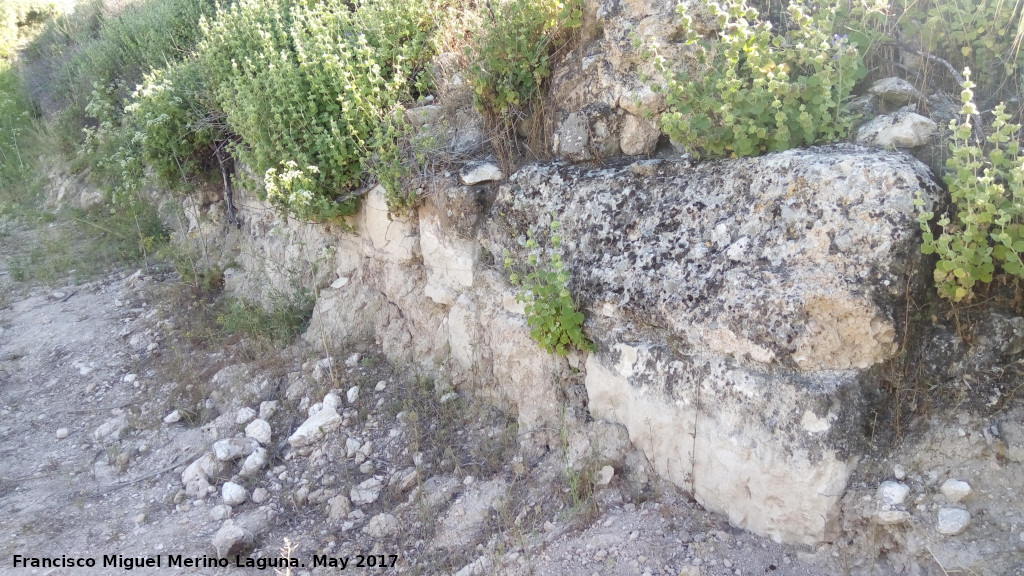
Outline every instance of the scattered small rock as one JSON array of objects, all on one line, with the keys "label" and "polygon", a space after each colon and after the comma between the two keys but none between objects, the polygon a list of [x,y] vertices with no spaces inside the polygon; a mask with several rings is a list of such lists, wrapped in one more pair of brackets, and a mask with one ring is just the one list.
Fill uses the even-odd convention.
[{"label": "scattered small rock", "polygon": [[947,479],[942,485],[940,489],[942,493],[950,503],[955,503],[959,502],[970,494],[972,490],[969,484],[963,481],[952,479]]},{"label": "scattered small rock", "polygon": [[222,497],[226,505],[231,506],[236,506],[245,502],[248,497],[248,494],[244,487],[233,482],[226,482],[222,488]]},{"label": "scattered small rock", "polygon": [[362,444],[358,439],[353,437],[349,437],[346,441],[346,456],[350,458],[354,457],[359,450]]},{"label": "scattered small rock", "polygon": [[374,389],[378,392],[384,391],[386,389],[387,385],[385,381],[381,381],[377,382]]},{"label": "scattered small rock", "polygon": [[277,409],[278,405],[277,401],[265,401],[261,402],[259,412],[259,418],[263,420],[268,421],[273,416]]},{"label": "scattered small rock", "polygon": [[350,496],[351,502],[356,505],[365,505],[370,504],[376,501],[383,487],[383,483],[375,477],[362,482],[350,490]]},{"label": "scattered small rock", "polygon": [[355,368],[359,363],[361,356],[359,353],[353,353],[346,358],[345,363],[346,367],[351,368]]},{"label": "scattered small rock", "polygon": [[255,504],[262,504],[268,501],[270,496],[269,491],[264,488],[261,487],[254,489],[252,494],[251,499]]},{"label": "scattered small rock", "polygon": [[351,510],[351,504],[348,498],[343,495],[338,495],[328,500],[327,512],[330,520],[335,521],[343,520]]},{"label": "scattered small rock", "polygon": [[336,410],[341,406],[341,401],[337,394],[332,393],[328,393],[323,399],[322,404],[325,407],[330,407]]},{"label": "scattered small rock", "polygon": [[220,504],[211,508],[210,512],[210,516],[213,520],[218,521],[224,520],[230,516],[232,511],[232,507],[228,505],[224,504]]},{"label": "scattered small rock", "polygon": [[938,513],[937,531],[941,534],[946,535],[956,535],[961,533],[966,529],[970,522],[970,513],[966,510],[955,508],[941,508]]},{"label": "scattered small rock", "polygon": [[128,425],[127,418],[123,414],[107,420],[94,431],[93,435],[95,440],[114,439],[120,439],[123,435]]},{"label": "scattered small rock", "polygon": [[266,420],[260,419],[253,420],[246,426],[245,431],[246,436],[253,439],[263,446],[268,446],[271,441],[271,426]]},{"label": "scattered small rock", "polygon": [[317,361],[313,370],[313,377],[318,381],[322,381],[330,377],[333,370],[334,363],[332,358],[324,358]]},{"label": "scattered small rock", "polygon": [[901,481],[905,479],[907,473],[905,468],[899,464],[894,465],[894,476],[897,480],[901,480]]},{"label": "scattered small rock", "polygon": [[235,422],[240,425],[244,425],[250,422],[255,419],[257,415],[256,411],[251,408],[247,407],[243,407],[238,410],[236,417]]},{"label": "scattered small rock", "polygon": [[219,558],[227,558],[234,555],[243,553],[253,542],[254,538],[253,534],[242,527],[236,524],[231,520],[227,520],[214,536],[212,543]]},{"label": "scattered small rock", "polygon": [[463,166],[459,173],[460,180],[465,185],[472,185],[494,181],[500,181],[504,176],[499,167],[489,162],[470,162]]},{"label": "scattered small rock", "polygon": [[921,94],[907,81],[898,77],[891,77],[878,80],[869,88],[869,92],[878,96],[886,106],[902,106],[916,100],[921,99]]},{"label": "scattered small rock", "polygon": [[333,408],[326,407],[307,419],[288,439],[289,443],[295,448],[306,446],[314,443],[322,439],[326,433],[335,429],[340,425],[342,418]]},{"label": "scattered small rock", "polygon": [[259,472],[264,466],[267,460],[267,450],[261,447],[255,449],[244,461],[239,473],[243,476],[252,476]]},{"label": "scattered small rock", "polygon": [[611,481],[613,477],[614,473],[614,467],[606,465],[598,472],[594,480],[595,486],[604,486],[608,485]]},{"label": "scattered small rock", "polygon": [[876,514],[876,523],[883,525],[894,525],[903,523],[909,520],[911,516],[909,512],[902,510],[886,509],[888,510],[879,510]]},{"label": "scattered small rock", "polygon": [[878,116],[862,126],[859,130],[856,139],[857,143],[886,148],[894,147],[901,148],[913,148],[926,144],[938,128],[937,124],[931,119],[912,112],[909,106],[887,116]]},{"label": "scattered small rock", "polygon": [[359,396],[360,390],[358,386],[352,386],[347,392],[346,398],[350,404],[355,403]]},{"label": "scattered small rock", "polygon": [[400,527],[398,520],[391,514],[383,513],[372,517],[362,531],[373,538],[381,539],[397,533]]},{"label": "scattered small rock", "polygon": [[69,429],[64,427],[57,429],[55,434],[57,439],[66,439],[69,435]]},{"label": "scattered small rock", "polygon": [[181,420],[181,415],[179,410],[175,409],[170,413],[163,418],[163,422],[167,424],[172,424],[177,422]]},{"label": "scattered small rock", "polygon": [[881,483],[878,489],[878,496],[880,501],[883,505],[896,506],[901,505],[909,494],[910,488],[905,484],[893,481],[886,481]]},{"label": "scattered small rock", "polygon": [[217,460],[224,462],[228,462],[240,457],[250,455],[258,446],[257,441],[252,438],[231,438],[220,440],[214,443],[212,449]]}]

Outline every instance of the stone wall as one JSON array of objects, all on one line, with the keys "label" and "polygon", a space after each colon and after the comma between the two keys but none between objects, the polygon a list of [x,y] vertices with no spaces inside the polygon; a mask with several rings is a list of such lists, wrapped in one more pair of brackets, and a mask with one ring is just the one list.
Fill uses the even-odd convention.
[{"label": "stone wall", "polygon": [[[900,308],[910,284],[907,274],[920,251],[913,198],[921,190],[929,203],[937,194],[923,166],[905,156],[845,145],[697,165],[685,159],[628,161],[598,167],[553,163],[528,166],[504,181],[462,185],[455,176],[442,180],[416,213],[404,219],[387,217],[382,189],[370,190],[361,212],[344,227],[287,222],[251,196],[238,201],[243,227],[230,232],[234,266],[226,276],[229,290],[265,301],[299,283],[317,291],[317,304],[305,338],[316,346],[330,347],[372,336],[392,359],[417,364],[487,396],[517,414],[525,450],[542,451],[557,444],[557,431],[565,425],[565,389],[578,369],[585,378],[590,417],[621,425],[662,476],[692,493],[706,508],[726,515],[734,525],[787,542],[812,543],[829,539],[837,525],[837,503],[864,447],[871,368],[893,356],[901,333]],[[561,220],[566,261],[597,352],[560,358],[546,354],[530,339],[523,310],[502,266],[506,251],[525,262],[521,240],[531,228],[541,237],[553,216]]]}]

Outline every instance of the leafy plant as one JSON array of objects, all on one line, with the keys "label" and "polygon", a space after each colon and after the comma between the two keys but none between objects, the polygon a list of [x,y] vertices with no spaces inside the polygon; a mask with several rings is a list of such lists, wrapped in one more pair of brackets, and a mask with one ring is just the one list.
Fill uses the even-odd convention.
[{"label": "leafy plant", "polygon": [[[568,287],[570,276],[564,268],[561,251],[560,223],[556,220],[550,224],[550,250],[545,251],[530,233],[525,245],[529,252],[528,261],[529,272],[524,277],[513,271],[509,280],[515,285],[520,285],[521,289],[517,295],[517,301],[526,304],[527,323],[531,330],[531,336],[546,352],[565,356],[571,347],[583,350],[594,350],[594,345],[583,333],[584,315],[579,311]],[[513,269],[516,265],[510,254],[506,254],[505,269]]]},{"label": "leafy plant", "polygon": [[147,74],[144,81],[133,94],[130,102],[125,108],[123,121],[133,133],[133,139],[138,146],[142,161],[151,168],[161,185],[173,188],[183,184],[189,176],[203,172],[209,165],[217,150],[228,137],[211,102],[202,77],[203,71],[197,60],[191,59]]},{"label": "leafy plant", "polygon": [[[961,115],[963,120],[951,120],[951,156],[947,161],[948,172],[943,178],[949,188],[952,203],[951,212],[941,216],[936,223],[942,231],[935,237],[929,224],[935,217],[934,212],[921,212],[919,219],[923,232],[922,251],[926,254],[938,254],[934,277],[940,295],[956,302],[971,298],[975,284],[991,282],[998,262],[1004,273],[1024,279],[1024,263],[1021,258],[1024,248],[1024,156],[1020,148],[1021,125],[1008,123],[1010,117],[1002,103],[993,110],[992,134],[987,137],[987,147],[971,143],[973,127],[970,119],[979,112],[973,102],[973,85],[969,69],[964,72]],[[923,199],[917,198],[918,207],[923,206]]]},{"label": "leafy plant", "polygon": [[507,121],[514,115],[528,107],[552,72],[551,55],[568,40],[568,31],[580,27],[582,23],[582,0],[511,0],[498,4],[496,11],[488,4],[491,13],[486,30],[480,32],[475,44],[466,54],[472,58],[468,79],[473,88],[475,106],[482,112]]},{"label": "leafy plant", "polygon": [[726,0],[722,3],[706,2],[707,7],[717,19],[718,31],[706,39],[698,33],[684,3],[679,9],[688,37],[688,43],[695,46],[699,68],[692,72],[673,73],[662,57],[658,61],[668,81],[665,90],[668,107],[662,118],[662,128],[669,136],[695,154],[707,156],[748,156],[842,138],[850,128],[851,119],[844,106],[855,83],[867,73],[856,42],[850,42],[847,35],[834,34],[837,24],[836,9],[826,4],[811,12],[796,0],[788,4],[788,29],[783,33],[774,33],[770,23],[760,19],[757,11],[741,0]]},{"label": "leafy plant", "polygon": [[289,297],[276,297],[270,307],[266,308],[238,299],[233,299],[228,303],[226,311],[217,317],[217,321],[228,334],[243,333],[255,338],[278,343],[287,343],[291,341],[307,327],[312,314],[314,299],[308,291],[300,289]]},{"label": "leafy plant", "polygon": [[[116,14],[104,6],[101,0],[80,3],[73,12],[52,20],[45,29],[25,50],[34,75],[39,76],[36,97],[55,102],[63,111],[62,134],[66,147],[73,150],[81,144],[83,127],[95,127],[97,119],[86,112],[87,105],[98,97],[106,98],[105,104],[116,110],[119,119],[124,100],[130,96],[147,73],[182,60],[193,50],[200,37],[199,18],[214,14],[215,0],[150,0],[130,3]],[[103,88],[98,94],[92,88],[97,85]]]},{"label": "leafy plant", "polygon": [[[31,108],[16,70],[7,62],[0,60],[0,191],[8,192],[13,190],[30,175],[34,159],[26,147],[26,143],[33,135],[33,121]],[[0,200],[4,199],[7,194],[0,194]]]},{"label": "leafy plant", "polygon": [[285,210],[299,217],[325,219],[356,212],[359,200],[357,189],[374,163],[374,145],[388,139],[377,137],[383,120],[394,113],[399,103],[412,99],[432,86],[426,70],[433,52],[430,36],[433,29],[432,0],[375,0],[310,2],[287,0],[245,0],[220,8],[215,19],[203,21],[205,37],[200,46],[200,54],[219,108],[226,111],[227,124],[242,140],[234,152],[259,174],[278,169],[290,162],[297,166],[318,168],[304,171],[302,195],[276,195]]}]

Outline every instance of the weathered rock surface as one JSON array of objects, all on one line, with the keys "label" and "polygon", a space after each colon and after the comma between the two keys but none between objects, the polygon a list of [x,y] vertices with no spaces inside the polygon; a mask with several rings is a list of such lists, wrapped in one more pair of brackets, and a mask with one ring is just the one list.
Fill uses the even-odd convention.
[{"label": "weathered rock surface", "polygon": [[222,488],[222,497],[225,505],[232,506],[236,506],[245,502],[248,497],[248,492],[240,485],[233,482],[226,482]]},{"label": "weathered rock surface", "polygon": [[470,162],[463,166],[459,173],[460,180],[463,184],[472,185],[501,180],[503,177],[503,173],[497,165],[489,162]]},{"label": "weathered rock surface", "polygon": [[213,539],[212,544],[219,558],[228,558],[242,553],[253,544],[255,538],[252,532],[231,520],[227,520],[217,532]]},{"label": "weathered rock surface", "polygon": [[796,151],[750,160],[692,165],[685,162],[662,162],[655,174],[622,166],[597,169],[555,165],[527,167],[511,177],[495,207],[519,229],[545,229],[553,213],[561,220],[565,257],[574,273],[580,299],[591,312],[590,327],[599,349],[585,361],[591,414],[626,426],[634,444],[642,448],[660,473],[688,490],[706,507],[727,514],[733,524],[786,541],[813,542],[832,537],[837,511],[835,505],[857,460],[864,410],[862,371],[891,357],[895,350],[896,327],[892,319],[907,283],[904,271],[917,255],[914,195],[923,188],[929,200],[935,195],[923,166],[905,158],[843,146],[808,151]]},{"label": "weathered rock surface", "polygon": [[332,408],[328,407],[324,407],[319,411],[310,417],[290,436],[288,440],[291,445],[296,448],[306,446],[316,442],[322,439],[326,433],[336,429],[340,424],[342,420],[341,416]]},{"label": "weathered rock surface", "polygon": [[271,426],[266,420],[260,419],[255,419],[245,426],[245,433],[247,437],[256,440],[261,446],[269,446],[271,439]]},{"label": "weathered rock surface", "polygon": [[969,496],[972,491],[970,485],[966,482],[954,479],[947,479],[940,487],[941,492],[949,502],[956,503]]},{"label": "weathered rock surface", "polygon": [[969,525],[971,518],[970,513],[966,510],[955,508],[941,508],[938,513],[938,520],[936,528],[939,533],[945,535],[956,535],[962,533]]},{"label": "weathered rock surface", "polygon": [[862,126],[858,131],[856,139],[858,143],[885,148],[914,148],[925,145],[936,132],[938,128],[937,124],[931,119],[913,112],[912,107],[908,106],[890,115],[877,116]]},{"label": "weathered rock surface", "polygon": [[224,462],[233,460],[240,457],[247,456],[253,452],[259,445],[255,439],[246,437],[248,438],[232,438],[219,440],[213,444],[213,449],[215,457],[220,461]]},{"label": "weathered rock surface", "polygon": [[370,504],[376,501],[383,487],[383,483],[378,478],[371,478],[353,487],[350,493],[351,504],[362,505]]}]

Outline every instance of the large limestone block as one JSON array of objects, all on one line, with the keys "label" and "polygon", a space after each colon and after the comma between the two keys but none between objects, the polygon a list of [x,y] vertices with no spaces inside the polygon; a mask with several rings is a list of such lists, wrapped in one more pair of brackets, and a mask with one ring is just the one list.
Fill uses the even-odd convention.
[{"label": "large limestone block", "polygon": [[[870,411],[864,390],[869,368],[892,357],[898,336],[897,314],[906,297],[907,275],[920,250],[913,198],[920,189],[929,204],[937,194],[924,166],[908,158],[847,145],[718,163],[646,162],[596,168],[556,164],[530,167],[512,176],[494,207],[516,234],[546,229],[553,214],[561,221],[565,259],[574,277],[574,293],[588,311],[587,330],[599,347],[586,361],[589,407],[594,417],[621,424],[661,474],[690,492],[707,508],[726,514],[734,525],[787,542],[812,544],[835,536],[838,502],[865,443],[863,432]],[[519,250],[513,236],[501,243],[497,228],[491,228],[492,250]]]},{"label": "large limestone block", "polygon": [[[760,158],[692,164],[686,160],[621,164],[600,169],[562,164],[535,165],[517,172],[503,188],[494,209],[522,235],[530,227],[544,233],[554,213],[563,225],[563,251],[583,301],[598,315],[635,320],[671,332],[684,346],[734,357],[737,361],[805,370],[863,369],[890,358],[895,350],[894,310],[902,303],[911,261],[920,255],[914,196],[921,189],[928,204],[937,193],[925,166],[907,157],[851,146],[837,146],[776,154]],[[488,246],[493,254],[507,248],[525,262],[523,250],[511,238],[501,246]]]},{"label": "large limestone block", "polygon": [[835,537],[839,510],[837,504],[856,462],[847,434],[858,433],[862,404],[853,375],[835,384],[836,388],[806,388],[804,381],[789,381],[772,374],[744,370],[730,360],[709,356],[701,358],[675,357],[669,350],[657,346],[617,343],[605,352],[588,357],[586,383],[592,416],[625,425],[634,444],[645,452],[655,469],[664,477],[692,493],[705,508],[726,515],[735,526],[785,542],[810,544]]}]

